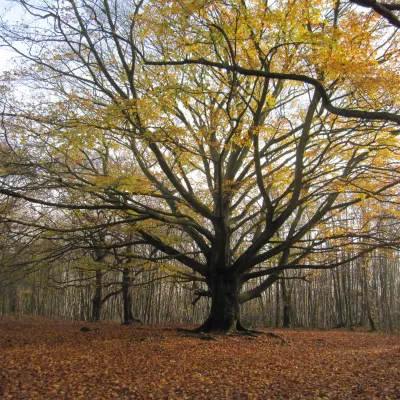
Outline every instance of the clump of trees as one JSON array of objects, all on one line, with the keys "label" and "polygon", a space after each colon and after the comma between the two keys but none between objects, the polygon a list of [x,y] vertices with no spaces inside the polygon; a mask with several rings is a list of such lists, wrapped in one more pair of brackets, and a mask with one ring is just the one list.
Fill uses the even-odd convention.
[{"label": "clump of trees", "polygon": [[[290,325],[293,318],[292,297],[306,303],[309,295],[293,288],[307,287],[304,281],[327,279],[337,305],[338,325],[353,323],[361,315],[373,322],[369,272],[375,256],[392,260],[398,246],[398,204],[399,162],[398,129],[399,117],[398,38],[395,21],[372,10],[365,12],[347,3],[318,1],[278,2],[267,5],[260,1],[173,1],[164,2],[76,1],[32,2],[20,0],[14,2],[25,15],[24,23],[0,21],[0,42],[18,54],[13,70],[2,74],[1,193],[6,209],[11,202],[22,204],[23,215],[8,208],[3,219],[5,229],[18,229],[23,244],[37,232],[42,243],[50,243],[50,261],[58,251],[75,262],[79,272],[79,254],[91,258],[96,284],[92,317],[99,320],[102,301],[113,297],[111,290],[104,296],[105,274],[123,274],[117,292],[123,292],[125,321],[134,320],[129,292],[135,274],[144,273],[151,280],[173,276],[179,284],[193,288],[198,298],[210,298],[210,306],[199,331],[245,330],[240,315],[250,301],[275,292],[274,305],[283,304],[283,325]],[[395,286],[379,296],[391,311],[395,308]],[[316,309],[305,320],[312,325],[321,311]],[[354,290],[361,290],[362,302],[354,300]],[[161,283],[159,294],[175,286]],[[397,9],[384,5],[396,20]],[[362,311],[353,309],[362,303]],[[325,308],[324,314],[336,314]]]}]

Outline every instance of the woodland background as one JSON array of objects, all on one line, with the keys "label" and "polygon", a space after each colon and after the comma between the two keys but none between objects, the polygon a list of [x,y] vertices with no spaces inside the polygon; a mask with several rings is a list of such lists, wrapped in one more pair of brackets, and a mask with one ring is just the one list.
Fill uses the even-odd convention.
[{"label": "woodland background", "polygon": [[[398,252],[377,251],[365,260],[359,260],[328,271],[310,271],[307,280],[285,280],[270,288],[259,298],[242,306],[242,313],[246,324],[253,326],[278,327],[307,327],[322,328],[368,326],[374,329],[396,330],[400,329],[400,273]],[[3,271],[1,284],[4,289],[0,292],[1,316],[12,313],[39,315],[86,321],[96,319],[93,313],[93,298],[96,292],[96,271],[99,278],[99,269],[92,269],[90,265],[83,268],[75,265],[81,265],[85,257],[83,253],[74,260],[71,255],[52,261],[50,265],[22,268],[23,262],[7,273]],[[185,282],[173,273],[167,273],[164,269],[149,268],[145,269],[129,269],[129,275],[133,277],[128,287],[133,315],[145,323],[200,324],[209,311],[210,300],[204,297],[193,304],[197,297],[196,292],[202,285]],[[123,273],[117,266],[101,270],[102,305],[101,318],[107,320],[124,321],[123,297],[121,292]]]}]

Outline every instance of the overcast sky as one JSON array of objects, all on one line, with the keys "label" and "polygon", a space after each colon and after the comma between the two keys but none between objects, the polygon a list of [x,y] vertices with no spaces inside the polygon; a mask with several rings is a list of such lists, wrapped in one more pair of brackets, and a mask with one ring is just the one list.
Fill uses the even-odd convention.
[{"label": "overcast sky", "polygon": [[[12,2],[8,0],[0,0],[0,15],[2,20],[4,19],[9,21],[12,20],[19,20],[22,14],[18,11],[16,6],[12,4]],[[10,63],[9,62],[12,57],[14,53],[8,49],[2,46],[1,39],[0,41],[0,72],[8,69]]]}]

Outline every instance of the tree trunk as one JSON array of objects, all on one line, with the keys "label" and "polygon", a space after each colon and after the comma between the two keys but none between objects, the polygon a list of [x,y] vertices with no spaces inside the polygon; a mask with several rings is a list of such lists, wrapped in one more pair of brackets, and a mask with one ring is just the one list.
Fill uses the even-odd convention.
[{"label": "tree trunk", "polygon": [[369,304],[367,299],[367,314],[370,326],[371,331],[374,332],[376,331],[376,328],[374,320],[373,320]]},{"label": "tree trunk", "polygon": [[[332,270],[333,286],[334,292],[337,308],[337,313],[338,321],[335,326],[335,328],[340,328],[345,326],[345,322],[343,314],[343,303],[341,294],[340,289],[340,279],[339,270],[338,268],[333,272]],[[336,279],[338,280],[335,280],[335,272],[336,274]]]},{"label": "tree trunk", "polygon": [[84,294],[82,290],[80,293],[80,319],[81,321],[85,321],[85,305]]},{"label": "tree trunk", "polygon": [[275,310],[275,322],[274,324],[276,328],[279,327],[280,323],[280,296],[279,285],[276,285],[276,289],[275,291],[276,295]]},{"label": "tree trunk", "polygon": [[372,316],[369,298],[369,294],[368,281],[367,272],[364,268],[364,282],[365,288],[364,286],[365,298],[365,303],[367,315],[371,331],[374,332],[376,331],[376,328],[374,320]]},{"label": "tree trunk", "polygon": [[[80,319],[81,321],[85,321],[86,320],[85,315],[85,300],[84,291],[82,290],[80,290],[80,305],[79,303],[80,311],[79,309]],[[84,274],[82,270],[81,270],[77,273],[79,274],[79,278],[83,280],[84,278]]]},{"label": "tree trunk", "polygon": [[12,314],[16,314],[19,310],[18,309],[18,290],[16,286],[12,286],[11,293],[10,310]]},{"label": "tree trunk", "polygon": [[92,313],[92,321],[97,322],[99,322],[101,318],[102,300],[102,280],[103,274],[100,269],[96,269],[96,282],[95,293],[92,299],[92,306],[93,304]]},{"label": "tree trunk", "polygon": [[122,290],[123,298],[123,325],[127,325],[131,324],[135,322],[140,322],[140,320],[136,319],[133,314],[132,307],[132,297],[130,293],[131,277],[129,276],[130,272],[129,268],[123,268]]},{"label": "tree trunk", "polygon": [[291,295],[288,291],[286,287],[286,284],[284,279],[282,279],[280,283],[281,283],[282,294],[283,306],[283,328],[287,328],[291,327],[291,315],[292,311],[291,302]]},{"label": "tree trunk", "polygon": [[210,280],[210,286],[212,294],[212,301],[209,316],[205,322],[197,331],[202,332],[221,331],[227,333],[237,330],[244,330],[244,329],[240,321],[240,314],[239,295],[240,289],[237,277],[229,276],[229,269],[224,272],[214,273]]}]

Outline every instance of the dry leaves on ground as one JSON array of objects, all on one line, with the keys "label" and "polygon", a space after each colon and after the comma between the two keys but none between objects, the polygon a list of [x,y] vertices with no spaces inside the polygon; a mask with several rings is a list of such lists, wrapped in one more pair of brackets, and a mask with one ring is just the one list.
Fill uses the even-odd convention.
[{"label": "dry leaves on ground", "polygon": [[[199,336],[176,331],[175,327],[134,325],[126,327],[111,323],[91,324],[50,319],[22,317],[0,319],[0,398],[8,399],[227,399],[400,399],[400,338],[395,335],[334,331],[321,331],[273,330],[276,334],[285,339],[288,343],[270,335],[261,335],[256,337],[216,335],[216,340],[202,340]],[[90,332],[80,332],[82,325],[90,328]]]}]

